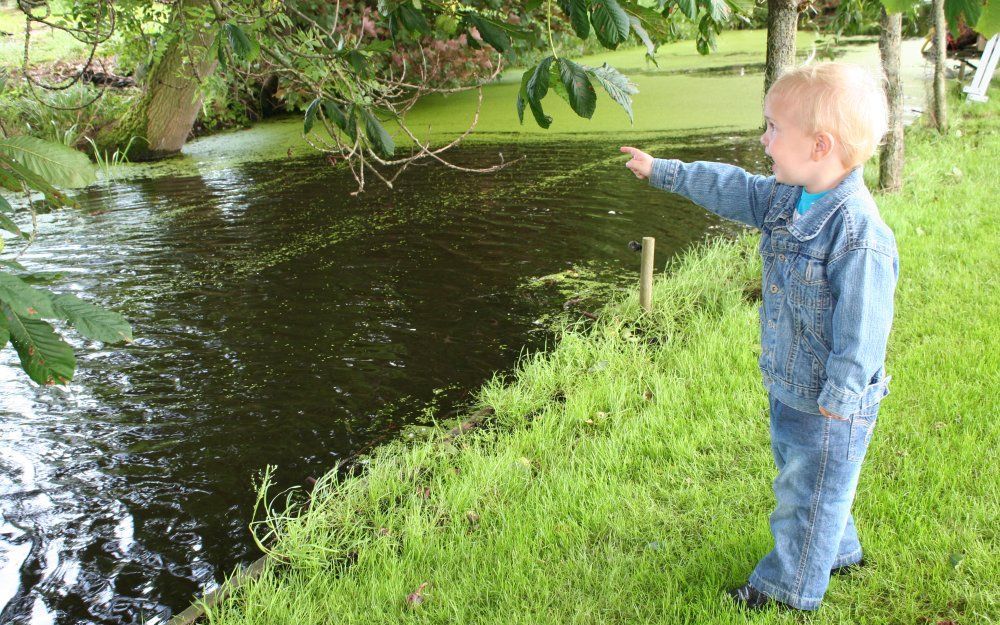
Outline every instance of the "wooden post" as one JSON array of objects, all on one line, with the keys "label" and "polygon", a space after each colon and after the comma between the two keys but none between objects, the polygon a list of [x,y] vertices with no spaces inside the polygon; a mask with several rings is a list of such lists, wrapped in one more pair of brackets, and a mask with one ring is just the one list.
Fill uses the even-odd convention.
[{"label": "wooden post", "polygon": [[652,307],[652,285],[655,239],[652,237],[644,237],[642,241],[642,250],[640,280],[640,305],[645,312],[651,311]]}]

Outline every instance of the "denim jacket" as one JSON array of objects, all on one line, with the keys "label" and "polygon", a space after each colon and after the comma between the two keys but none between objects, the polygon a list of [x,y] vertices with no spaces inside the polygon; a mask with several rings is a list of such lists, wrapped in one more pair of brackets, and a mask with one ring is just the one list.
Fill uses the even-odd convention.
[{"label": "denim jacket", "polygon": [[881,218],[858,167],[803,214],[792,220],[802,187],[777,184],[776,178],[750,174],[738,167],[720,163],[654,159],[650,183],[657,188],[680,194],[718,215],[762,230],[759,249],[763,262],[760,315],[762,347],[759,362],[765,386],[774,397],[791,408],[819,414],[818,406],[845,418],[875,406],[889,391],[884,365],[886,346],[893,315],[893,295],[898,276],[898,256],[894,235]]}]

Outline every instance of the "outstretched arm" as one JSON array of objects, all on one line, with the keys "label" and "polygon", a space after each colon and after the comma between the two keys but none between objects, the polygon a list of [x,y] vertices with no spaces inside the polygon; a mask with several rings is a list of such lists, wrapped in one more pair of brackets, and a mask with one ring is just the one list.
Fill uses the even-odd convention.
[{"label": "outstretched arm", "polygon": [[620,150],[632,157],[625,165],[640,179],[649,179],[651,184],[657,188],[682,195],[719,216],[746,224],[761,229],[776,182],[774,178],[750,174],[741,168],[729,164],[702,161],[687,163],[674,159],[657,159],[633,147],[623,146]]}]

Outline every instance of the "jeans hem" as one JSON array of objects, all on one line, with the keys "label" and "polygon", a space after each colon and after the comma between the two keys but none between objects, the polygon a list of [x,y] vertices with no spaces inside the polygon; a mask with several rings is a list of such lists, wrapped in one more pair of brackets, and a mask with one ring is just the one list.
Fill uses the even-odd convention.
[{"label": "jeans hem", "polygon": [[778,601],[786,604],[796,609],[812,611],[817,610],[820,606],[821,602],[821,598],[815,598],[803,597],[790,592],[773,583],[767,581],[763,579],[755,573],[751,575],[749,582],[751,585],[771,598]]},{"label": "jeans hem", "polygon": [[862,551],[859,549],[849,554],[838,556],[831,567],[831,569],[857,564],[862,558]]}]

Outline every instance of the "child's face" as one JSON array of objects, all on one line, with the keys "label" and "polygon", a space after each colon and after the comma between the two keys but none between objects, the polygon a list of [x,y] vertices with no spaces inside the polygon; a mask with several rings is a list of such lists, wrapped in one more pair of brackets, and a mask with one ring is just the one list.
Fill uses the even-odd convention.
[{"label": "child's face", "polygon": [[764,103],[764,113],[766,124],[766,129],[760,140],[765,148],[765,152],[773,161],[773,171],[778,183],[805,186],[815,168],[816,160],[814,156],[816,144],[816,139],[802,130],[793,113],[785,103],[781,97],[767,97]]}]

